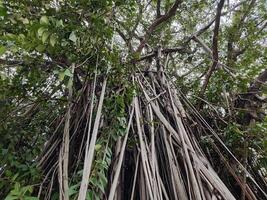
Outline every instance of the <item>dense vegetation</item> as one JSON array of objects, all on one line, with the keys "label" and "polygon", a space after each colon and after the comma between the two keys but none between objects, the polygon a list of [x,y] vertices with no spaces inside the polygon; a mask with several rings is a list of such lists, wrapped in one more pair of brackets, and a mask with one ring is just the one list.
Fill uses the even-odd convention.
[{"label": "dense vegetation", "polygon": [[[267,119],[266,114],[267,84],[267,4],[265,0],[226,1],[222,0],[69,0],[0,0],[0,199],[26,199],[83,199],[82,195],[88,199],[113,199],[110,194],[115,193],[114,199],[155,199],[187,199],[201,199],[195,191],[190,190],[194,177],[188,178],[189,160],[195,159],[179,137],[170,141],[162,135],[177,133],[171,128],[177,129],[187,135],[185,140],[198,150],[205,161],[211,165],[233,196],[237,199],[266,199],[267,183]],[[177,198],[175,193],[172,167],[169,165],[176,155],[180,168],[186,196]],[[147,183],[145,164],[154,170],[151,176],[162,177],[162,183],[157,179],[155,185]],[[210,198],[221,199],[231,199],[216,190],[216,186]],[[134,188],[135,177],[141,187]],[[151,135],[155,131],[155,142]],[[155,158],[158,164],[154,169]],[[206,192],[200,193],[208,198]],[[149,188],[153,190],[153,198]],[[180,130],[184,126],[185,132]]]}]

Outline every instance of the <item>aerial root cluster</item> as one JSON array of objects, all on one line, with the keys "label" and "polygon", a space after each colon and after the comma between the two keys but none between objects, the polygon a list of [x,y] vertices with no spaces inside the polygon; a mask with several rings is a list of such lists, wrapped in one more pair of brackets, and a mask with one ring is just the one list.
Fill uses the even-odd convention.
[{"label": "aerial root cluster", "polygon": [[[149,72],[149,74],[137,73],[129,79],[138,87],[132,100],[126,110],[127,114],[127,127],[123,136],[119,137],[113,148],[112,162],[106,175],[108,182],[103,199],[151,199],[155,200],[168,199],[173,200],[177,199],[214,200],[218,199],[234,200],[235,198],[214,170],[201,147],[197,135],[191,125],[189,113],[186,112],[180,99],[184,98],[175,88],[170,80],[162,73]],[[42,154],[39,159],[39,164],[45,175],[38,195],[44,199],[50,199],[53,190],[59,191],[61,199],[68,199],[66,191],[69,186],[65,184],[77,171],[78,166],[82,166],[82,177],[79,192],[77,196],[79,200],[85,200],[91,174],[95,159],[96,140],[103,134],[100,130],[105,126],[109,125],[103,112],[103,101],[108,93],[107,84],[108,76],[102,77],[99,84],[96,77],[90,81],[85,81],[81,95],[75,99],[76,103],[70,102],[69,109],[65,116],[60,117],[56,122],[57,128],[51,138],[47,143]],[[64,162],[65,158],[62,154],[62,149],[66,144],[65,133],[69,133],[69,151],[66,155],[68,156],[68,168],[64,168]],[[247,184],[246,193],[247,199],[258,199]],[[134,146],[128,147],[129,140],[135,140]],[[58,134],[61,126],[65,126],[63,134]],[[63,177],[64,174],[69,174],[69,177]],[[67,117],[70,112],[71,118]],[[63,171],[68,169],[67,173]],[[239,186],[242,187],[242,181]]]}]

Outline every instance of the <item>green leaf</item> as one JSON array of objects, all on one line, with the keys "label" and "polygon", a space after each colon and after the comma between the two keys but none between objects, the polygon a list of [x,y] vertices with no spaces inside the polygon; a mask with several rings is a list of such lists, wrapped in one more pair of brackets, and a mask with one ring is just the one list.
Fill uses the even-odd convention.
[{"label": "green leaf", "polygon": [[47,16],[42,16],[40,20],[40,24],[46,25],[49,24],[49,20]]},{"label": "green leaf", "polygon": [[103,193],[105,193],[105,190],[104,185],[101,184],[103,183],[99,182],[98,181],[97,186],[102,192]]},{"label": "green leaf", "polygon": [[64,80],[65,74],[64,72],[59,72],[59,80],[62,81]]},{"label": "green leaf", "polygon": [[100,180],[103,185],[106,185],[107,183],[107,179],[103,171],[102,173],[100,172],[99,174]]},{"label": "green leaf", "polygon": [[68,81],[67,88],[70,89],[72,88],[73,84],[73,79],[71,77]]},{"label": "green leaf", "polygon": [[48,38],[50,34],[48,31],[45,31],[42,36],[42,42],[45,43]]},{"label": "green leaf", "polygon": [[16,181],[14,188],[14,190],[12,190],[18,192],[20,189],[20,184],[17,182]]},{"label": "green leaf", "polygon": [[38,197],[24,196],[24,200],[39,200],[39,198]]},{"label": "green leaf", "polygon": [[53,46],[54,47],[56,43],[57,38],[56,35],[57,34],[52,34],[50,37],[50,42],[51,46]]},{"label": "green leaf", "polygon": [[29,20],[26,18],[20,17],[19,20],[24,24],[29,24]]},{"label": "green leaf", "polygon": [[61,20],[57,20],[56,23],[56,27],[64,27],[62,18]]},{"label": "green leaf", "polygon": [[36,48],[37,51],[42,52],[44,51],[46,47],[45,46],[40,44],[40,46],[39,44]]},{"label": "green leaf", "polygon": [[97,186],[98,182],[96,178],[97,177],[92,177],[91,179],[90,177],[90,182],[93,186]]},{"label": "green leaf", "polygon": [[100,144],[96,144],[95,147],[95,151],[97,151],[101,149],[101,145]]},{"label": "green leaf", "polygon": [[98,194],[95,193],[94,196],[94,200],[100,200],[100,196],[99,198]]},{"label": "green leaf", "polygon": [[21,33],[20,35],[19,33],[19,38],[23,40],[25,39],[25,35]]},{"label": "green leaf", "polygon": [[65,76],[72,77],[73,77],[73,75],[69,69],[66,69],[64,72]]},{"label": "green leaf", "polygon": [[59,74],[59,71],[57,70],[53,70],[53,74]]},{"label": "green leaf", "polygon": [[39,37],[41,37],[43,35],[44,31],[48,30],[44,27],[40,27],[37,32]]},{"label": "green leaf", "polygon": [[74,31],[72,31],[69,37],[69,39],[75,43],[76,43],[77,39],[77,38]]},{"label": "green leaf", "polygon": [[13,16],[11,17],[9,17],[9,19],[13,24],[17,24],[17,22],[14,18]]},{"label": "green leaf", "polygon": [[69,196],[73,196],[71,195],[78,193],[77,188],[79,187],[78,183],[77,185],[72,185],[74,186],[69,187],[69,191],[68,192]]},{"label": "green leaf", "polygon": [[6,51],[7,50],[5,46],[0,46],[0,56],[4,54]]},{"label": "green leaf", "polygon": [[19,173],[16,173],[12,178],[11,180],[13,181],[17,180],[16,179],[19,175]]},{"label": "green leaf", "polygon": [[86,200],[93,200],[93,196],[94,196],[92,191],[91,190],[87,192],[86,195]]},{"label": "green leaf", "polygon": [[15,188],[14,190],[11,190],[10,195],[17,196],[21,195],[20,194],[20,191],[18,189],[18,192]]},{"label": "green leaf", "polygon": [[0,16],[4,16],[4,18],[7,14],[7,9],[1,5],[0,6]]},{"label": "green leaf", "polygon": [[19,198],[16,196],[9,195],[3,200],[15,200]]}]

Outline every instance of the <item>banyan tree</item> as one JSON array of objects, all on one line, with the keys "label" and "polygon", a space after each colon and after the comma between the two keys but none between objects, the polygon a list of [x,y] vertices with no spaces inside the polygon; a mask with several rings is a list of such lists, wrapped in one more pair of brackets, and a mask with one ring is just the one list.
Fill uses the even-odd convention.
[{"label": "banyan tree", "polygon": [[129,0],[76,0],[30,1],[2,0],[0,4],[1,33],[0,38],[0,123],[0,198],[8,200],[18,199],[22,200],[39,199],[50,200],[93,199],[122,200],[126,199],[181,200],[267,200],[266,151],[266,136],[267,129],[266,106],[267,58],[266,50],[267,4],[262,0],[233,1]]}]

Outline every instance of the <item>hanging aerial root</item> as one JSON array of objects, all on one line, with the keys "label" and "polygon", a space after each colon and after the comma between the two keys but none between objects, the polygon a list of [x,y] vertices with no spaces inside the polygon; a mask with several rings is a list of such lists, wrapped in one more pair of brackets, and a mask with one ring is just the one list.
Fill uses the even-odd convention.
[{"label": "hanging aerial root", "polygon": [[[106,175],[109,183],[102,197],[110,200],[137,199],[166,200],[164,199],[185,200],[193,199],[198,200],[234,200],[235,198],[213,169],[201,148],[188,122],[189,115],[180,100],[180,96],[169,80],[165,77],[164,73],[157,74],[150,73],[147,77],[140,73],[133,78],[135,84],[139,86],[140,90],[133,98],[132,104],[125,107],[127,121],[124,135],[118,138],[116,147],[111,147],[114,153],[109,171]],[[107,77],[103,80],[102,88],[97,88],[96,73],[95,78],[84,86],[82,94],[77,100],[77,105],[71,105],[69,110],[72,116],[68,118],[68,111],[63,119],[59,120],[59,127],[65,121],[64,134],[58,135],[54,134],[48,143],[45,152],[40,160],[40,166],[45,166],[46,174],[39,192],[41,198],[42,190],[48,191],[45,200],[50,198],[53,184],[57,182],[54,177],[58,176],[60,198],[65,200],[66,180],[66,165],[64,165],[64,148],[67,143],[65,137],[68,129],[70,141],[68,146],[72,147],[69,156],[71,160],[68,166],[72,178],[79,168],[82,172],[79,191],[76,196],[79,200],[85,200],[88,189],[93,166],[95,161],[95,149],[97,139],[102,137],[102,127],[109,128],[110,123],[106,121],[107,117],[103,111],[104,96],[109,94],[107,87]],[[252,200],[256,199],[248,184],[246,191],[247,198]],[[81,170],[80,161],[83,166]],[[103,134],[111,134],[108,132]]]},{"label": "hanging aerial root", "polygon": [[[217,198],[221,197],[230,200],[235,199],[234,197],[212,169],[204,155],[199,154],[199,147],[195,148],[196,144],[192,144],[193,138],[185,129],[181,116],[185,117],[185,112],[180,103],[178,96],[171,92],[170,88],[167,83],[167,88],[163,88],[161,89],[169,91],[163,95],[165,96],[155,100],[159,103],[156,104],[148,94],[155,94],[157,91],[151,91],[152,85],[146,80],[144,84],[141,79],[138,78],[138,82],[145,97],[147,104],[151,105],[151,107],[156,116],[154,117],[159,120],[162,125],[157,134],[161,134],[165,148],[165,159],[169,167],[165,166],[169,171],[162,173],[163,166],[159,174],[169,174],[167,178],[163,178],[163,180],[173,180],[172,182],[168,181],[168,192],[174,192],[168,195],[174,199],[191,199],[191,198],[199,200],[209,198],[206,196],[214,196],[214,190],[217,190]],[[173,154],[178,151],[183,157],[183,159],[176,160],[177,155]],[[163,111],[164,108],[158,105],[164,105],[172,107],[171,108],[169,113],[168,110]],[[170,134],[170,138],[174,138],[176,143],[178,143],[178,146],[172,143],[174,140],[167,140],[167,135]],[[159,102],[161,99],[169,100],[164,102]],[[180,175],[178,175],[182,168],[184,172]],[[204,187],[204,185],[209,185],[209,187]],[[154,85],[160,85],[159,83]],[[144,118],[143,121],[147,121]],[[158,164],[162,165],[164,164],[160,163]],[[148,88],[149,92],[146,88]]]},{"label": "hanging aerial root", "polygon": [[84,163],[83,174],[80,188],[79,193],[78,200],[85,200],[89,181],[90,171],[91,173],[91,168],[94,156],[95,147],[98,131],[103,104],[104,97],[106,89],[107,79],[108,78],[105,78],[103,84],[99,102],[96,116],[91,137],[90,144],[86,152]]}]

